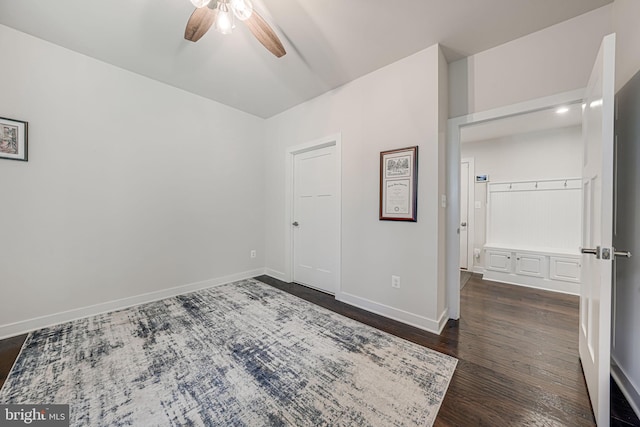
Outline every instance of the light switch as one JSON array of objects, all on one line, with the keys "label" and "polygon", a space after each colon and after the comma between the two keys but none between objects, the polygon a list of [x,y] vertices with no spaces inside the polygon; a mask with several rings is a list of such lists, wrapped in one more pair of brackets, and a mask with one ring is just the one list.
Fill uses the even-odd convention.
[{"label": "light switch", "polygon": [[447,198],[445,194],[441,195],[441,206],[442,208],[446,208],[447,206]]},{"label": "light switch", "polygon": [[480,201],[475,201],[475,209],[481,209],[482,207],[482,202]]}]

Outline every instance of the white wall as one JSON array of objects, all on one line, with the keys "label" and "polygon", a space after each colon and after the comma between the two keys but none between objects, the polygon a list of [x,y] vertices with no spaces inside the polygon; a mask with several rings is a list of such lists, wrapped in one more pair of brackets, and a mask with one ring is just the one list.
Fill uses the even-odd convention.
[{"label": "white wall", "polygon": [[640,46],[640,25],[637,23],[640,16],[640,2],[637,0],[615,0],[612,11],[613,21],[613,30],[617,33],[616,44],[616,91],[620,90],[636,73],[640,68],[640,56],[638,53],[638,46]]},{"label": "white wall", "polygon": [[[461,158],[474,158],[476,175],[489,174],[490,182],[500,182],[538,180],[577,177],[581,177],[582,135],[581,127],[574,126],[562,128],[507,136],[490,140],[461,143]],[[474,232],[470,239],[470,244],[475,248],[482,249],[486,241],[486,215],[487,183],[473,183],[475,198],[470,204],[470,215],[474,215]],[[481,269],[484,265],[484,252],[481,250],[480,258],[474,259],[473,265],[474,269]],[[475,202],[480,202],[480,209],[474,208]]]},{"label": "white wall", "polygon": [[491,182],[516,181],[563,178],[568,176],[581,177],[582,135],[581,125],[506,136],[483,141],[463,142],[461,146],[461,153],[463,158],[474,157],[476,175],[480,174],[489,173]]},{"label": "white wall", "polygon": [[[264,266],[264,173],[263,120],[59,47],[0,25],[0,50],[6,60],[0,68],[0,108],[2,116],[29,121],[29,162],[0,160],[0,220],[2,227],[0,267],[0,338],[49,323],[141,300],[127,300],[29,322],[27,320],[158,291],[164,292],[173,287],[207,281],[199,286],[249,273]],[[248,258],[251,248],[259,251],[256,260]]]},{"label": "white wall", "polygon": [[[603,37],[612,32],[611,17],[612,5],[608,5],[566,21],[450,64],[449,69],[449,117],[456,117],[585,87]],[[635,20],[636,14],[629,16],[628,20]],[[635,54],[635,50],[629,52]]]},{"label": "white wall", "polygon": [[[448,112],[449,107],[448,74],[448,65],[441,49],[439,49],[438,72],[438,158],[438,194],[446,197],[447,191],[447,166],[446,168],[447,148]],[[437,312],[440,313],[448,312],[448,303],[446,281],[447,261],[446,257],[447,215],[446,209],[441,206],[437,208],[438,216],[438,221],[437,225],[438,239],[437,255],[438,259],[438,305]],[[450,201],[446,201],[447,207]],[[445,317],[441,322],[447,320]]]},{"label": "white wall", "polygon": [[[438,202],[440,192],[444,192],[443,168],[444,146],[444,128],[446,113],[446,64],[438,46],[433,46],[267,120],[266,227],[267,272],[278,277],[286,277],[289,262],[285,259],[285,152],[287,148],[340,132],[342,137],[342,186],[341,291],[337,298],[435,331],[439,326],[438,321],[444,313],[444,286],[443,253],[444,237],[440,235],[444,216]],[[379,186],[379,151],[419,145],[418,223],[383,221],[378,220]],[[401,289],[391,288],[391,275],[401,276]]]}]

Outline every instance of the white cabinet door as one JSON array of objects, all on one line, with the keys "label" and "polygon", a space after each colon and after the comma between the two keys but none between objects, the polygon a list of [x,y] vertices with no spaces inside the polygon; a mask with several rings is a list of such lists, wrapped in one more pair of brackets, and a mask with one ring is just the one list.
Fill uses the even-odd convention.
[{"label": "white cabinet door", "polygon": [[526,275],[530,276],[539,277],[544,277],[546,269],[545,266],[545,261],[546,257],[542,255],[525,254],[521,253],[516,253],[516,274]]},{"label": "white cabinet door", "polygon": [[581,269],[581,263],[579,259],[558,257],[550,257],[550,278],[554,280],[558,280],[570,282],[579,283],[581,275],[580,271]]},{"label": "white cabinet door", "polygon": [[502,251],[494,250],[486,250],[486,268],[489,270],[499,271],[508,273],[512,272],[512,256],[511,252]]}]

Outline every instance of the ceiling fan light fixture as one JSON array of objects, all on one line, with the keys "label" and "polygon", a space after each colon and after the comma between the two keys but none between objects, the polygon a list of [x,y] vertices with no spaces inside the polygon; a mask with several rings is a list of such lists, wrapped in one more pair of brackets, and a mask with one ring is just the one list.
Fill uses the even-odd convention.
[{"label": "ceiling fan light fixture", "polygon": [[191,3],[197,8],[201,8],[207,6],[210,2],[212,0],[191,0]]},{"label": "ceiling fan light fixture", "polygon": [[252,3],[248,0],[231,0],[230,5],[235,15],[239,20],[244,21],[250,18],[252,14],[253,10]]},{"label": "ceiling fan light fixture", "polygon": [[217,7],[215,21],[214,26],[216,30],[222,34],[230,34],[235,26],[233,13],[230,11],[227,0],[220,0]]},{"label": "ceiling fan light fixture", "polygon": [[[262,45],[277,58],[284,56],[286,51],[279,38],[271,27],[252,6],[251,0],[209,0],[214,2],[207,7],[196,8],[190,16],[185,29],[184,38],[189,41],[196,42],[212,27],[222,34],[230,34],[234,27],[234,17],[242,22]],[[207,1],[205,0],[190,0],[194,1]]]}]

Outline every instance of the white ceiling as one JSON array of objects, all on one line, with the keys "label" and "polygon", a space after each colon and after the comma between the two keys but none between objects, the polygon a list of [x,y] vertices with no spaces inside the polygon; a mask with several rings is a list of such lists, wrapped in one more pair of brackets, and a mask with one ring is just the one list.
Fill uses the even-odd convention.
[{"label": "white ceiling", "polygon": [[261,117],[269,117],[370,72],[437,43],[441,44],[449,61],[482,51],[605,5],[614,0],[292,0],[253,0],[256,8],[278,33],[288,53],[281,59],[276,58],[263,48],[245,27],[239,23],[233,34],[224,36],[212,30],[196,44],[183,40],[185,24],[194,9],[189,0],[0,0],[0,23],[67,48]]},{"label": "white ceiling", "polygon": [[557,107],[497,119],[462,127],[460,134],[460,143],[466,143],[475,142],[514,136],[527,133],[543,131],[581,125],[582,121],[582,104],[573,104],[564,106],[569,111],[558,113]]}]

